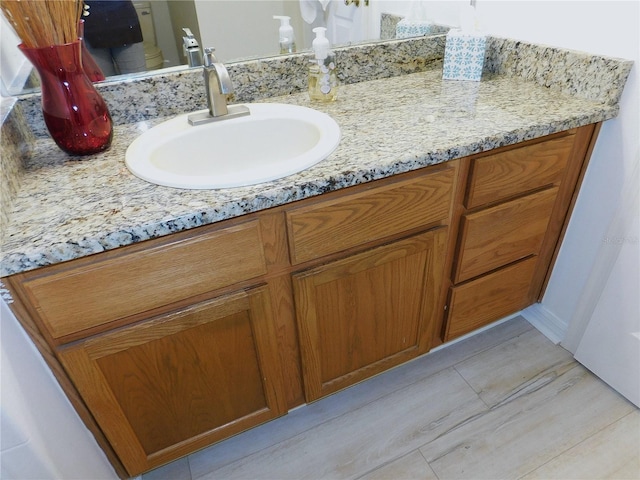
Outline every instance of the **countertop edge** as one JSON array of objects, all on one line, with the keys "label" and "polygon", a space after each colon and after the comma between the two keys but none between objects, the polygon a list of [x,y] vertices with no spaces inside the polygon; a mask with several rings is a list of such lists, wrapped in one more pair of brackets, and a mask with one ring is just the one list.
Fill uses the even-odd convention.
[{"label": "countertop edge", "polygon": [[0,267],[0,278],[61,263],[176,233],[288,204],[323,194],[435,165],[502,147],[614,118],[618,112],[618,106],[602,106],[602,110],[596,113],[575,118],[564,119],[553,123],[509,131],[498,137],[489,138],[441,151],[425,152],[421,157],[405,159],[387,166],[383,169],[364,169],[357,171],[343,172],[339,175],[289,187],[290,192],[285,188],[279,188],[276,193],[268,190],[259,194],[236,199],[228,209],[213,208],[207,209],[197,209],[171,219],[139,224],[91,238],[85,237],[78,241],[58,242],[50,245],[46,250],[41,248],[26,248],[21,252],[4,255]]}]

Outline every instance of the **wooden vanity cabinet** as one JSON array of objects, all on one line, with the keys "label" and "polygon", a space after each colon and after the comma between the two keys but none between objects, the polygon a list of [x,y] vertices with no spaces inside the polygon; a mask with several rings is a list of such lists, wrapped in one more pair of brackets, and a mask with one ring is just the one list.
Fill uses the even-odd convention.
[{"label": "wooden vanity cabinet", "polygon": [[313,401],[422,354],[430,349],[435,326],[439,321],[444,262],[447,253],[448,225],[458,163],[453,162],[412,179],[390,183],[383,187],[291,209],[287,213],[292,262],[310,265],[292,275],[306,400]]},{"label": "wooden vanity cabinet", "polygon": [[3,278],[15,298],[14,311],[36,343],[72,401],[122,477],[134,476],[285,413],[287,409],[325,396],[424,353],[433,347],[529,306],[540,299],[598,129],[592,125],[308,199],[107,252]]},{"label": "wooden vanity cabinet", "polygon": [[459,228],[447,305],[447,316],[443,331],[443,340],[448,341],[525,308],[539,300],[550,271],[572,204],[577,193],[577,185],[596,137],[597,131],[595,124],[465,159],[467,174],[465,192],[457,207]]}]

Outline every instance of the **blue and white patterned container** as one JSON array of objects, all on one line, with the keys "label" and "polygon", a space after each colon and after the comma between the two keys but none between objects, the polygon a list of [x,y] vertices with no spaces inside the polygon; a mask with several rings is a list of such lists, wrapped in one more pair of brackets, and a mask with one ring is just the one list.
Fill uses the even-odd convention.
[{"label": "blue and white patterned container", "polygon": [[428,21],[402,19],[396,26],[396,34],[395,38],[400,39],[423,36],[433,33],[434,29],[434,24]]},{"label": "blue and white patterned container", "polygon": [[451,30],[447,33],[443,70],[443,79],[448,80],[463,80],[480,81],[481,79],[485,56],[486,44],[486,35],[473,32],[464,32],[460,30]]}]

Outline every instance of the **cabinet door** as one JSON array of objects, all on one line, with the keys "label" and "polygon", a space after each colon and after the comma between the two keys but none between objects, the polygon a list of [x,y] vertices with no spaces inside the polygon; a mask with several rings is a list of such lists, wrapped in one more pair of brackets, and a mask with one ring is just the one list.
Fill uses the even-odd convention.
[{"label": "cabinet door", "polygon": [[447,229],[443,227],[423,234],[386,245],[294,275],[293,282],[303,361],[305,392],[308,402],[334,392],[428,351],[434,323],[439,310],[436,306],[442,284],[442,275]]},{"label": "cabinet door", "polygon": [[88,339],[61,350],[59,354],[63,364],[129,473],[133,476],[287,412],[280,373],[268,290],[265,286],[214,299],[113,332]]}]

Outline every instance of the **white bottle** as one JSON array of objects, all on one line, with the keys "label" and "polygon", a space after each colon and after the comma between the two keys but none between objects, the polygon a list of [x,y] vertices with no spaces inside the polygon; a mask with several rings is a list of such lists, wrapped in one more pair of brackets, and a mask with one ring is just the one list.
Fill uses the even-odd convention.
[{"label": "white bottle", "polygon": [[294,33],[292,26],[290,24],[290,16],[282,16],[274,15],[273,18],[281,22],[279,29],[279,38],[280,54],[286,54],[295,53],[296,49]]},{"label": "white bottle", "polygon": [[312,30],[317,35],[312,43],[312,47],[314,54],[314,59],[310,60],[308,86],[309,96],[312,101],[332,102],[336,100],[338,83],[335,56],[330,49],[329,40],[325,36],[326,27],[317,27]]}]

